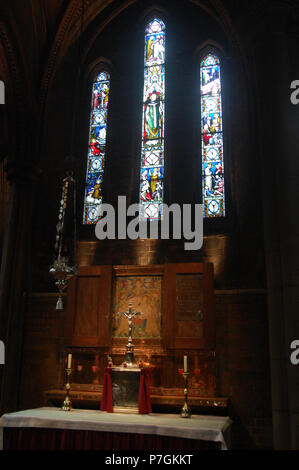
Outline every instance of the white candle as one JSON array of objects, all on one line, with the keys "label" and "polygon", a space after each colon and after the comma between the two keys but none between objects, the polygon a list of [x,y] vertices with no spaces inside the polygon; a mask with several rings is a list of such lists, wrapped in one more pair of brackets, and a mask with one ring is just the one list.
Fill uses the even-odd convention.
[{"label": "white candle", "polygon": [[184,356],[184,371],[186,374],[187,370],[187,356]]},{"label": "white candle", "polygon": [[67,367],[69,369],[71,368],[72,360],[72,354],[68,354],[68,358]]}]

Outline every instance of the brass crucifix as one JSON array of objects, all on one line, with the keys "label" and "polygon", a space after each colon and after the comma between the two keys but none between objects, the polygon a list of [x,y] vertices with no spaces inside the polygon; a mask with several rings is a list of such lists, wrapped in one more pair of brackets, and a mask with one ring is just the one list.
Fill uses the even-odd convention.
[{"label": "brass crucifix", "polygon": [[126,347],[126,352],[124,364],[125,362],[127,366],[131,367],[136,365],[134,358],[132,339],[132,332],[133,318],[137,315],[142,315],[142,313],[140,312],[133,312],[132,307],[132,302],[129,302],[129,310],[126,312],[119,312],[118,315],[123,315],[127,318],[129,326],[128,341],[128,343]]}]

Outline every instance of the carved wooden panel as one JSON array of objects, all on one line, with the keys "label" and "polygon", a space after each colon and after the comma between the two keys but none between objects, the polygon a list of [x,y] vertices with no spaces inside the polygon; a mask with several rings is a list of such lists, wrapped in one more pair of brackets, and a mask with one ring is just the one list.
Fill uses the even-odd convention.
[{"label": "carved wooden panel", "polygon": [[215,330],[213,296],[213,265],[210,263],[174,263],[165,266],[164,285],[165,298],[164,303],[165,327],[164,332],[165,344],[168,348],[183,349],[213,349],[215,345]]},{"label": "carved wooden panel", "polygon": [[110,341],[109,321],[110,317],[111,291],[111,276],[112,270],[111,266],[96,266],[92,267],[80,267],[78,273],[71,281],[68,290],[67,312],[66,335],[66,344],[69,346],[99,346],[104,347],[109,345]]}]

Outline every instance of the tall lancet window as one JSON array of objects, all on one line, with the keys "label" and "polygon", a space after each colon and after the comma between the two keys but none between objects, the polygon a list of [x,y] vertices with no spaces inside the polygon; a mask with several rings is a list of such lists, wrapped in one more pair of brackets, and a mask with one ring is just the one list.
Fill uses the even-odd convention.
[{"label": "tall lancet window", "polygon": [[145,32],[144,67],[143,117],[142,124],[141,172],[140,173],[140,218],[144,220],[160,219],[163,200],[164,158],[164,121],[165,77],[165,24],[160,20],[156,18],[147,25]]},{"label": "tall lancet window", "polygon": [[102,71],[96,78],[92,85],[92,94],[90,120],[89,133],[89,141],[87,162],[86,183],[83,222],[85,224],[95,224],[99,220],[100,208],[102,201],[102,191],[106,146],[107,120],[108,105],[110,84],[110,76],[108,72]]},{"label": "tall lancet window", "polygon": [[221,84],[220,73],[220,60],[213,54],[210,53],[202,60],[200,68],[201,92],[201,121],[202,167],[202,184],[204,211],[204,216],[210,218],[217,217],[221,217],[225,215],[224,167],[223,156],[223,139],[222,116]]}]

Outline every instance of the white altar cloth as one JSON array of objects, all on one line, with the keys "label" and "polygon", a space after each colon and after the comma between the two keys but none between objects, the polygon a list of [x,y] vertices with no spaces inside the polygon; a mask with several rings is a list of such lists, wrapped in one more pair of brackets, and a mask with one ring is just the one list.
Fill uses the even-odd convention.
[{"label": "white altar cloth", "polygon": [[146,415],[118,413],[110,413],[94,410],[87,410],[73,409],[69,412],[53,407],[41,407],[43,408],[33,409],[4,414],[0,420],[0,449],[3,449],[3,428],[8,427],[50,428],[109,432],[132,433],[158,435],[177,437],[181,438],[221,442],[221,449],[226,450],[229,446],[229,434],[231,421],[229,417],[225,417],[200,415],[194,415],[190,418],[181,418],[180,415],[153,413]]}]

